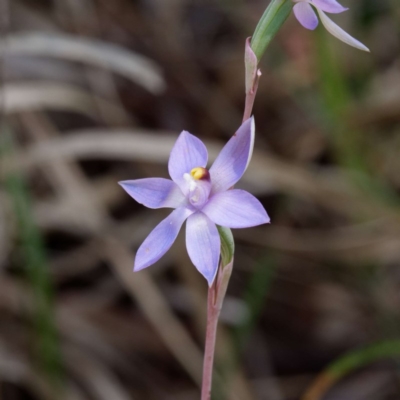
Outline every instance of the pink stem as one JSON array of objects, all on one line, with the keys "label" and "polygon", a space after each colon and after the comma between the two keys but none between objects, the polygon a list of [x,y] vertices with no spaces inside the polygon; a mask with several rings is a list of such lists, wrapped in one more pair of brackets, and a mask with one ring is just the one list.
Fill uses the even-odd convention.
[{"label": "pink stem", "polygon": [[214,356],[218,321],[232,271],[233,263],[233,258],[226,266],[220,266],[217,277],[208,291],[207,321],[205,350],[203,370],[202,390],[201,395],[201,400],[211,400],[212,377]]},{"label": "pink stem", "polygon": [[260,71],[258,70],[255,77],[253,85],[253,87],[247,94],[246,92],[245,106],[243,118],[243,122],[250,118],[252,113],[254,103],[258,88],[259,79],[261,75]]},{"label": "pink stem", "polygon": [[243,122],[244,122],[251,117],[251,115],[255,99],[255,92],[251,92],[246,95],[245,106],[245,108],[243,118]]},{"label": "pink stem", "polygon": [[207,321],[205,351],[204,358],[201,400],[210,400],[211,398],[212,377],[215,348],[217,327],[220,309],[218,309],[216,302],[216,283],[215,281],[208,291]]},{"label": "pink stem", "polygon": [[[201,400],[211,400],[212,379],[217,329],[219,317],[220,313],[232,270],[233,262],[233,257],[231,261],[227,266],[220,265],[218,275],[214,282],[208,291],[207,322],[204,359],[203,366],[202,388],[201,393]],[[243,119],[243,122],[250,118],[252,113],[254,103],[258,88],[259,81],[261,74],[261,70],[257,69],[252,77],[252,87],[247,89]],[[250,61],[257,62],[256,57],[250,47],[248,38],[247,44],[250,55]],[[251,54],[255,56],[253,60]]]}]

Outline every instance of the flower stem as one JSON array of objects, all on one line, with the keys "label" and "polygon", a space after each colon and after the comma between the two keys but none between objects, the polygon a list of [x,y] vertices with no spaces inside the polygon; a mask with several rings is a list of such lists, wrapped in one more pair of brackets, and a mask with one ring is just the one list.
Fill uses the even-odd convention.
[{"label": "flower stem", "polygon": [[224,266],[220,266],[217,277],[208,291],[207,319],[206,338],[203,371],[202,387],[201,396],[201,400],[211,400],[212,376],[217,329],[218,321],[224,299],[231,274],[233,265],[233,257],[228,264]]},{"label": "flower stem", "polygon": [[247,93],[246,92],[245,106],[243,118],[243,122],[244,122],[251,117],[252,112],[254,103],[258,88],[259,79],[261,75],[262,74],[258,71],[257,70],[257,75],[255,79],[253,88]]},{"label": "flower stem", "polygon": [[245,48],[245,54],[244,58],[245,66],[245,91],[246,95],[245,100],[245,106],[243,118],[243,122],[250,118],[258,88],[259,81],[261,76],[261,72],[258,66],[259,61],[250,44],[250,37],[246,39]]},{"label": "flower stem", "polygon": [[208,291],[207,319],[206,338],[203,371],[202,389],[201,396],[201,400],[210,400],[211,398],[212,377],[215,348],[217,328],[219,315],[219,311],[216,307],[216,283],[215,281]]}]

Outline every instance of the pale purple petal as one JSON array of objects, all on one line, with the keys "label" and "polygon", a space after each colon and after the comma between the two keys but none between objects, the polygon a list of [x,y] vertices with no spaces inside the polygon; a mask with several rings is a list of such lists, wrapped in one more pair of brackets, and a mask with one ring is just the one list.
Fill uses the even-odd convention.
[{"label": "pale purple petal", "polygon": [[335,0],[311,0],[310,3],[311,4],[323,11],[330,13],[340,13],[345,11],[349,9],[345,7],[344,7]]},{"label": "pale purple petal", "polygon": [[307,2],[301,1],[296,4],[293,8],[294,13],[297,19],[305,29],[314,30],[318,25],[318,18],[311,6]]},{"label": "pale purple petal", "polygon": [[369,52],[369,49],[363,44],[356,39],[351,36],[336,24],[322,11],[318,9],[318,13],[320,17],[321,21],[327,30],[334,36],[345,43],[361,50]]},{"label": "pale purple petal", "polygon": [[200,212],[196,212],[188,218],[186,228],[186,245],[189,256],[192,262],[201,274],[205,277],[208,282],[209,286],[211,286],[215,278],[218,268],[220,253],[220,237],[217,229],[215,225],[207,216]]},{"label": "pale purple petal", "polygon": [[171,152],[168,165],[169,173],[173,181],[177,183],[184,192],[187,188],[187,184],[184,178],[184,174],[189,173],[193,168],[200,167],[206,167],[208,159],[208,153],[206,148],[202,141],[188,132],[187,131],[183,131],[178,138]]},{"label": "pale purple petal", "polygon": [[193,212],[186,208],[182,207],[174,210],[170,215],[158,224],[155,228],[147,237],[137,251],[134,266],[134,271],[139,271],[153,264],[161,258],[169,249],[171,247],[177,236],[183,223]]},{"label": "pale purple petal", "polygon": [[210,169],[210,173],[212,185],[212,193],[214,193],[226,190],[233,186],[243,175],[250,161],[253,151],[255,131],[254,118],[252,117],[243,123],[236,133],[231,138],[224,147]]},{"label": "pale purple petal", "polygon": [[254,196],[247,192],[242,190],[235,189],[215,194],[203,208],[202,212],[208,216],[213,222],[219,225],[230,228],[245,228],[259,225],[271,222],[264,208],[261,204]]},{"label": "pale purple petal", "polygon": [[177,208],[184,204],[186,201],[185,197],[176,183],[168,179],[160,178],[147,178],[143,179],[133,180],[119,182],[125,191],[139,203],[144,205],[149,208]]}]

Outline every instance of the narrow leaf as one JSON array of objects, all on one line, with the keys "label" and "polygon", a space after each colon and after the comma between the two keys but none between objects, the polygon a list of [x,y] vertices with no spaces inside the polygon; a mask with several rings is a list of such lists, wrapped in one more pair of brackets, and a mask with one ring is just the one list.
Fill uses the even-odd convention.
[{"label": "narrow leaf", "polygon": [[266,49],[274,37],[290,14],[293,7],[293,0],[272,0],[260,20],[256,28],[251,42],[251,46],[259,61],[260,61]]}]

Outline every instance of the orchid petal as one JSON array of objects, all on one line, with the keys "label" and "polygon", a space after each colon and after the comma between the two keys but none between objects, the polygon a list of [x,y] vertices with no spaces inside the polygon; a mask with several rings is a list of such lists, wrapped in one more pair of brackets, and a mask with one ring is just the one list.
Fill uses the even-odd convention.
[{"label": "orchid petal", "polygon": [[321,21],[327,30],[334,36],[345,43],[361,50],[369,52],[370,51],[366,46],[356,39],[351,36],[336,24],[322,11],[318,9],[318,13],[320,17]]},{"label": "orchid petal", "polygon": [[250,161],[253,151],[255,131],[254,118],[252,117],[243,123],[236,133],[231,138],[224,147],[210,169],[210,173],[212,185],[212,193],[214,193],[226,190],[233,186],[243,175]]},{"label": "orchid petal", "polygon": [[247,192],[242,190],[235,189],[224,192],[221,192],[214,195],[203,208],[202,211],[205,214],[215,223],[222,226],[232,228],[245,228],[259,225],[271,222],[264,208],[261,204],[254,196]]},{"label": "orchid petal", "polygon": [[348,10],[348,8],[344,7],[335,0],[310,0],[310,4],[314,5],[317,8],[325,12],[332,13],[341,13]]},{"label": "orchid petal", "polygon": [[134,271],[139,271],[153,264],[161,258],[169,249],[171,247],[177,236],[183,223],[193,212],[185,207],[180,207],[182,208],[175,209],[169,216],[159,223],[147,237],[137,251],[135,260]]},{"label": "orchid petal", "polygon": [[203,142],[199,139],[186,131],[183,131],[178,138],[171,152],[168,165],[169,173],[173,181],[178,184],[186,195],[187,183],[184,178],[184,174],[189,173],[193,168],[200,167],[206,167],[208,158],[208,152]]},{"label": "orchid petal", "polygon": [[318,25],[318,20],[317,16],[311,6],[307,2],[301,1],[303,2],[298,2],[293,8],[294,13],[297,19],[305,29],[314,30]]},{"label": "orchid petal", "polygon": [[220,237],[216,225],[205,215],[201,212],[196,212],[189,217],[187,221],[186,232],[186,245],[189,256],[192,262],[201,274],[205,277],[208,282],[209,286],[211,286],[215,278],[218,268],[220,253]]},{"label": "orchid petal", "polygon": [[177,208],[184,204],[186,201],[185,197],[176,183],[168,179],[160,178],[148,178],[144,179],[132,180],[119,182],[125,191],[139,203],[144,205],[149,208]]}]

